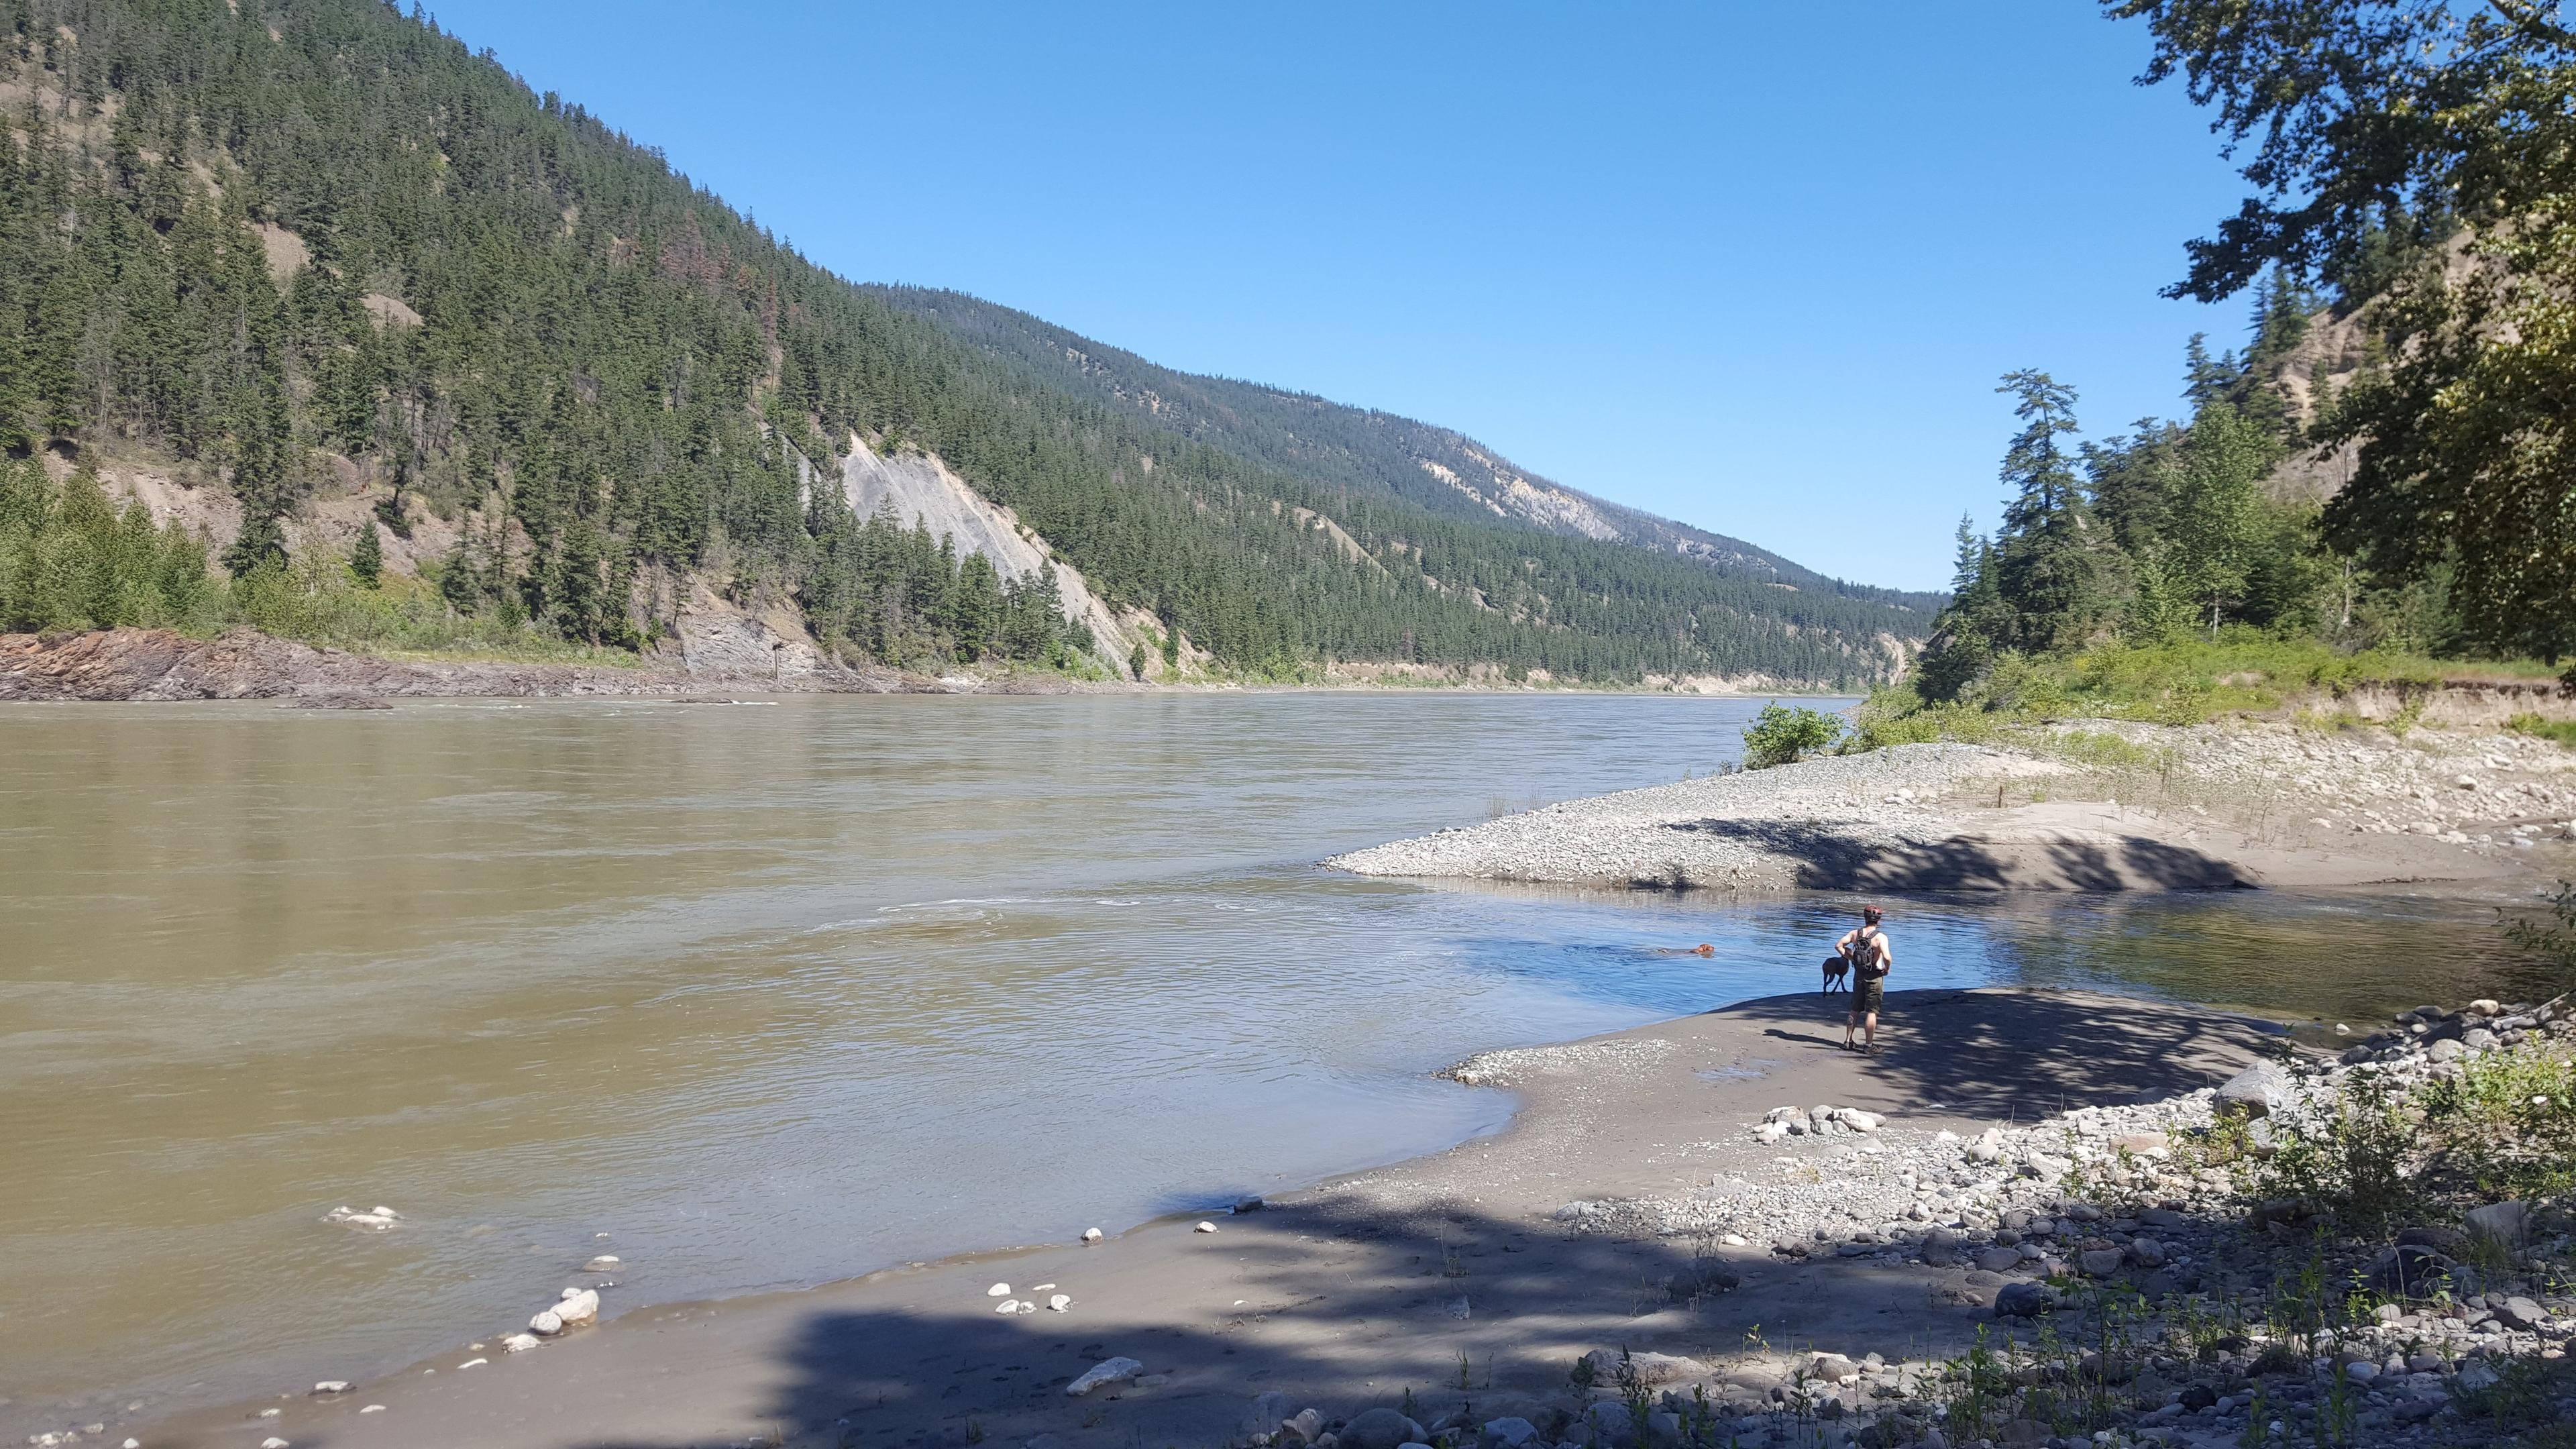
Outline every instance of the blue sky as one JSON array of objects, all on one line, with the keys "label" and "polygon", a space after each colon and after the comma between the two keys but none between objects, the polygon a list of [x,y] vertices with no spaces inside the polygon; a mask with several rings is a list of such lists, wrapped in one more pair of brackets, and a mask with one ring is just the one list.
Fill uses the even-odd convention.
[{"label": "blue sky", "polygon": [[2242,187],[2180,91],[2133,87],[2147,37],[2079,0],[1943,0],[1939,3],[1080,5],[774,3],[710,7],[653,0],[445,0],[440,26],[665,152],[674,165],[844,276],[959,288],[1174,366],[1253,379],[1457,427],[1555,480],[1761,544],[1843,577],[1917,588],[1944,585],[1960,511],[1990,526],[2001,499],[1994,468],[2013,422],[1993,383],[2008,368],[2040,366],[2078,387],[2089,433],[2175,408],[2183,343],[2195,329],[2236,346],[2248,311],[2159,299],[2182,268],[2182,243],[2234,208]]}]

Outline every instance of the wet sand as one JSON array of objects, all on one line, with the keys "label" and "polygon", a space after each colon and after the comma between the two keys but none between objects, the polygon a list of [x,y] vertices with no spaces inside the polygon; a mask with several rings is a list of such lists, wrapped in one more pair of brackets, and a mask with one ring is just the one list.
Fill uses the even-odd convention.
[{"label": "wet sand", "polygon": [[[1009,1444],[1053,1434],[1067,1448],[1223,1442],[1241,1433],[1254,1396],[1273,1389],[1334,1415],[1414,1394],[1427,1409],[1465,1398],[1494,1412],[1561,1389],[1576,1355],[1621,1345],[1723,1361],[1756,1332],[1771,1345],[1925,1357],[1959,1351],[1988,1318],[1958,1270],[1848,1259],[1778,1260],[1763,1245],[1623,1237],[1558,1217],[1566,1204],[1662,1194],[1720,1178],[1833,1172],[1872,1139],[1812,1139],[1794,1154],[1747,1131],[1774,1105],[1832,1103],[1888,1114],[1888,1131],[1968,1131],[2068,1108],[2167,1097],[2221,1080],[2251,1058],[2262,1025],[2208,1010],[2070,993],[1989,989],[1891,993],[1882,1053],[1868,1059],[1839,1050],[1843,997],[1773,997],[1560,1047],[1507,1054],[1523,1107],[1507,1131],[1442,1153],[1277,1197],[1246,1214],[1163,1219],[1086,1248],[1069,1221],[1061,1244],[989,1252],[795,1293],[621,1312],[615,1287],[604,1293],[611,1322],[514,1355],[491,1336],[324,1402],[296,1392],[131,1430],[149,1448],[260,1443],[418,1449],[777,1443],[825,1445]],[[1065,1382],[1113,1354],[1141,1360],[1147,1379],[1072,1400]],[[1070,1295],[1069,1311],[1000,1315],[986,1288],[1000,1281],[1020,1300]],[[1743,1276],[1742,1287],[1708,1297],[1675,1292],[1717,1259]],[[531,1280],[531,1313],[561,1286],[591,1281],[568,1271],[561,1281]]]}]

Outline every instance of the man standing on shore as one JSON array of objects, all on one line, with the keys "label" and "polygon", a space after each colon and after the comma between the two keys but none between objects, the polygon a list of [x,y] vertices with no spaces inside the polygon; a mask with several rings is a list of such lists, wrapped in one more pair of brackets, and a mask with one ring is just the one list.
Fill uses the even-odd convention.
[{"label": "man standing on shore", "polygon": [[1852,965],[1853,981],[1846,1024],[1845,1050],[1855,1049],[1854,1031],[1864,1032],[1864,1043],[1856,1048],[1866,1053],[1874,1053],[1878,1015],[1883,999],[1883,982],[1892,969],[1892,947],[1881,925],[1882,913],[1876,906],[1865,907],[1863,924],[1838,939],[1835,950]]}]

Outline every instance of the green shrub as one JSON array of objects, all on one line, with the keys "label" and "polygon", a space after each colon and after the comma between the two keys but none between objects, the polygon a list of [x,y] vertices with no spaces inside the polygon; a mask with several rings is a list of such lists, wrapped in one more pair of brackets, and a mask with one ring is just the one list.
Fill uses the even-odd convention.
[{"label": "green shrub", "polygon": [[218,587],[208,575],[206,546],[174,524],[157,528],[143,504],[130,500],[121,511],[110,502],[94,473],[85,468],[57,486],[34,460],[0,461],[0,631],[75,631],[126,626],[204,627],[216,610]]},{"label": "green shrub", "polygon": [[2533,737],[2548,739],[2567,747],[2576,748],[2576,721],[2554,721],[2546,719],[2536,712],[2520,712],[2508,719],[2506,727],[2513,732]]},{"label": "green shrub", "polygon": [[2372,1078],[2356,1076],[2321,1121],[2298,1124],[2275,1117],[2268,1126],[2277,1148],[2269,1158],[2249,1154],[2237,1161],[2238,1190],[2249,1199],[2300,1199],[2330,1213],[2345,1232],[2362,1237],[2381,1237],[2421,1205],[2414,1169],[2423,1143],[2420,1112]]},{"label": "green shrub", "polygon": [[1743,731],[1745,748],[1744,761],[1746,769],[1761,769],[1794,762],[1804,755],[1828,749],[1842,737],[1847,726],[1839,717],[1800,706],[1783,706],[1776,701],[1769,703]]},{"label": "green shrub", "polygon": [[2544,1047],[2528,1043],[2521,1047],[2464,1059],[2459,1077],[2434,1081],[2424,1094],[2424,1113],[2436,1165],[2446,1176],[2488,1198],[2553,1199],[2576,1189],[2576,1099],[2576,1068]]}]

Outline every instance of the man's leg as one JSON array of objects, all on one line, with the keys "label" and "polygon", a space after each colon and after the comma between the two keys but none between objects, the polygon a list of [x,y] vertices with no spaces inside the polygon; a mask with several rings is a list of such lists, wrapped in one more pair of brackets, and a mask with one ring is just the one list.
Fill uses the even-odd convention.
[{"label": "man's leg", "polygon": [[1874,1051],[1878,1017],[1877,1012],[1873,1010],[1866,1015],[1865,1024],[1866,1049]]}]

